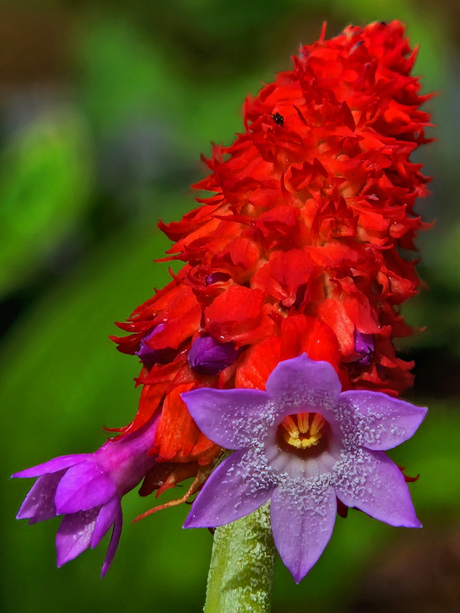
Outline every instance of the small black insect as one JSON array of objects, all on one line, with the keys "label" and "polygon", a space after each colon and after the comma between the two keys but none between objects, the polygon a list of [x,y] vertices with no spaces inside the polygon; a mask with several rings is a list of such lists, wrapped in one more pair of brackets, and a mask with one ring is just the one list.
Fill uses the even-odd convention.
[{"label": "small black insect", "polygon": [[277,113],[276,113],[272,115],[272,117],[273,121],[278,125],[283,126],[284,122],[284,118],[281,114]]}]

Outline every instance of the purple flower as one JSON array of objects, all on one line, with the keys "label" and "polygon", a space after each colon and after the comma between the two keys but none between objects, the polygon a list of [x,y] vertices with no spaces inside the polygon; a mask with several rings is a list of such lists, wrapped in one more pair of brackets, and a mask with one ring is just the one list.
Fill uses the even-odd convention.
[{"label": "purple flower", "polygon": [[134,433],[117,440],[110,440],[94,453],[78,454],[58,457],[44,463],[11,475],[20,478],[39,477],[25,498],[17,515],[17,519],[29,519],[29,525],[60,515],[64,515],[56,536],[57,562],[58,567],[73,559],[89,547],[95,548],[113,525],[112,534],[101,575],[105,575],[113,560],[119,542],[122,526],[121,497],[135,487],[156,462],[155,458],[147,455],[147,451],[152,447],[157,418]]},{"label": "purple flower", "polygon": [[240,350],[236,349],[233,342],[224,343],[220,343],[212,337],[207,335],[197,337],[194,341],[188,355],[188,362],[191,368],[200,374],[214,375],[219,373],[225,368],[231,365],[238,357]]},{"label": "purple flower", "polygon": [[140,358],[142,362],[148,365],[152,365],[156,363],[166,363],[173,360],[177,353],[177,350],[169,347],[158,349],[151,348],[148,342],[157,334],[165,328],[165,324],[161,323],[143,337],[140,342],[139,350],[134,353]]},{"label": "purple flower", "polygon": [[212,474],[195,501],[183,527],[217,527],[234,521],[250,513],[271,499],[271,523],[275,544],[283,561],[298,583],[316,562],[330,539],[337,511],[337,498],[348,507],[355,507],[375,518],[395,526],[420,527],[402,471],[381,451],[395,447],[413,435],[426,414],[426,410],[377,392],[356,390],[343,392],[335,369],[328,362],[314,361],[304,355],[282,362],[276,367],[267,381],[266,392],[249,389],[216,390],[203,387],[181,395],[200,430],[211,440],[225,448],[235,450]]}]

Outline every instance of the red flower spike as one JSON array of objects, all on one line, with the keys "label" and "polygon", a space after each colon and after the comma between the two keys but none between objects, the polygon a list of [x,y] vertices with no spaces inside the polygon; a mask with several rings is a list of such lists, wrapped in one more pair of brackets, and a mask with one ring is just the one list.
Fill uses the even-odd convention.
[{"label": "red flower spike", "polygon": [[[118,325],[130,336],[114,339],[122,352],[134,354],[142,341],[160,323],[164,327],[144,341],[155,358],[157,350],[172,350],[172,364],[146,363],[137,381],[143,388],[137,417],[123,432],[138,430],[155,412],[161,412],[151,452],[167,467],[146,480],[142,493],[171,486],[211,465],[220,450],[198,430],[179,394],[198,387],[264,389],[268,376],[279,362],[306,352],[312,359],[329,361],[338,373],[344,389],[368,389],[396,396],[412,385],[411,364],[397,357],[393,339],[413,332],[399,314],[399,305],[419,291],[421,284],[412,261],[404,260],[400,249],[412,249],[417,232],[428,227],[414,211],[415,198],[425,196],[427,179],[409,157],[419,145],[429,142],[424,133],[431,117],[419,108],[430,96],[421,96],[419,80],[410,74],[415,58],[400,22],[374,23],[363,28],[349,25],[341,35],[326,41],[324,28],[318,41],[301,48],[291,70],[282,72],[255,97],[248,96],[244,104],[244,130],[229,147],[214,145],[210,159],[204,159],[210,174],[193,187],[211,192],[210,197],[197,199],[200,206],[177,222],[158,225],[174,243],[166,257],[186,263],[169,284],[133,312],[127,323]],[[217,344],[234,343],[235,361],[214,375],[193,372],[186,357],[197,336],[211,336]],[[364,356],[355,347],[356,338],[372,338]]]}]

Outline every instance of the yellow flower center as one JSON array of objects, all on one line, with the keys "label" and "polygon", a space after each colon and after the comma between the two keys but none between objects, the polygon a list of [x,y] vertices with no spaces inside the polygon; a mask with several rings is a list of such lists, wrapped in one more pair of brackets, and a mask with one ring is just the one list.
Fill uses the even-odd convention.
[{"label": "yellow flower center", "polygon": [[283,449],[287,451],[297,451],[309,450],[313,448],[317,448],[320,442],[322,443],[320,446],[322,451],[325,441],[325,432],[327,423],[320,413],[312,413],[302,412],[285,418],[278,428],[278,442]]}]

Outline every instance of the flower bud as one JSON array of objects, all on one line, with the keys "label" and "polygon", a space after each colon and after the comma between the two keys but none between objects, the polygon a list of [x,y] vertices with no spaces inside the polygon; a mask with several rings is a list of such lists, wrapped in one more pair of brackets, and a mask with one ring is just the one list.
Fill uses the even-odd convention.
[{"label": "flower bud", "polygon": [[165,324],[162,323],[158,325],[141,339],[139,350],[134,353],[141,359],[144,364],[151,365],[155,363],[166,363],[173,360],[176,354],[176,350],[171,348],[153,349],[148,345],[148,341],[165,328]]},{"label": "flower bud", "polygon": [[375,340],[374,335],[361,333],[355,329],[354,334],[354,348],[356,352],[362,356],[357,360],[361,364],[366,366],[370,364],[371,355],[375,348]]},{"label": "flower bud", "polygon": [[214,375],[219,373],[224,369],[229,366],[237,359],[239,352],[235,347],[234,343],[230,342],[221,344],[210,336],[199,336],[193,343],[190,351],[188,355],[188,362],[191,368],[200,374]]}]

